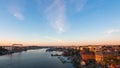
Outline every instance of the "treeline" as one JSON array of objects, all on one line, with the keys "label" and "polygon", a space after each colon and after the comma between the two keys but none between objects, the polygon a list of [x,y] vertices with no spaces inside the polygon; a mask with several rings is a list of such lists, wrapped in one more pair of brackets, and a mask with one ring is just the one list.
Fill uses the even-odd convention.
[{"label": "treeline", "polygon": [[4,54],[8,53],[8,50],[1,47],[0,48],[0,55],[4,55]]}]

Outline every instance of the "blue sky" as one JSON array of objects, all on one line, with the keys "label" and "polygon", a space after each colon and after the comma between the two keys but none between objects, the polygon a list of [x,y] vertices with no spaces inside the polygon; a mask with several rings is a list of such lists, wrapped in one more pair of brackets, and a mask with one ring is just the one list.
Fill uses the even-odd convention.
[{"label": "blue sky", "polygon": [[78,45],[97,44],[120,44],[120,0],[0,0],[0,37],[1,45],[6,44],[18,43],[22,43],[28,45],[32,44],[37,45]]}]

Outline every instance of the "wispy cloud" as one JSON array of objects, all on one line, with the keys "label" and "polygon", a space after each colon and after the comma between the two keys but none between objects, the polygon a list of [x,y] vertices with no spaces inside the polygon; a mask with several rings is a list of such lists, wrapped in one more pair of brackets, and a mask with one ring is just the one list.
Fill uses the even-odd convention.
[{"label": "wispy cloud", "polygon": [[[44,11],[45,12],[45,17],[46,17],[48,24],[50,24],[58,33],[62,33],[66,31],[66,28],[68,27],[68,23],[67,23],[67,14],[66,14],[67,10],[69,11],[69,10],[71,10],[71,8],[75,9],[75,12],[80,12],[84,7],[86,5],[87,2],[87,0],[48,0],[48,1],[45,1],[45,0],[36,0],[37,4],[38,4],[38,8],[40,10],[40,13]],[[70,3],[72,7],[70,7]],[[74,10],[71,13],[73,13]],[[43,6],[41,7],[41,5]],[[68,7],[70,7],[69,9]]]},{"label": "wispy cloud", "polygon": [[23,5],[26,3],[23,1],[16,0],[13,0],[9,1],[8,9],[11,14],[15,17],[20,20],[24,20],[23,9]]},{"label": "wispy cloud", "polygon": [[65,22],[66,18],[65,11],[66,10],[65,6],[66,6],[64,2],[64,0],[54,0],[52,4],[49,6],[47,8],[45,12],[47,17],[48,23],[49,21],[53,28],[54,28],[60,33],[64,32],[65,30]]},{"label": "wispy cloud", "polygon": [[76,4],[77,2],[76,6],[76,10],[79,12],[83,9],[87,2],[87,0],[77,0]]},{"label": "wispy cloud", "polygon": [[70,0],[71,3],[74,7],[75,5],[75,9],[78,13],[79,12],[83,9],[87,2],[87,0]]},{"label": "wispy cloud", "polygon": [[106,35],[111,35],[111,34],[120,32],[120,30],[118,29],[110,29],[112,30],[108,30],[104,32]]},{"label": "wispy cloud", "polygon": [[20,13],[18,12],[13,13],[14,16],[20,20],[24,20],[24,16]]}]

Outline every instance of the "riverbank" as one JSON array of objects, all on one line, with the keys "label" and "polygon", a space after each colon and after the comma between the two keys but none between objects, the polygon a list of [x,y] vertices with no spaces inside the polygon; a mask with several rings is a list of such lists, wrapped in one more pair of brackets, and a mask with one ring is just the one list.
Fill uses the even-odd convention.
[{"label": "riverbank", "polygon": [[30,50],[40,49],[44,47],[34,46],[26,46],[22,47],[16,46],[12,47],[14,46],[0,46],[0,55],[12,54],[13,53],[21,52],[25,51]]}]

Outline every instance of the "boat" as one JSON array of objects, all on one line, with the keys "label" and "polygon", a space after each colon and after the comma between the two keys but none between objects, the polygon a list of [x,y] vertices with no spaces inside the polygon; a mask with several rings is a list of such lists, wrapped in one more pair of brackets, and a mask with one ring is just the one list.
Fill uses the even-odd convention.
[{"label": "boat", "polygon": [[61,61],[67,63],[71,63],[71,60],[67,57],[59,56],[61,57],[58,57]]}]

